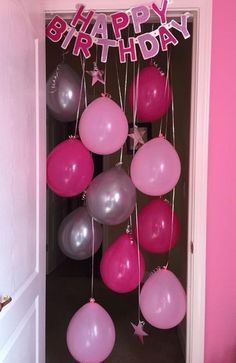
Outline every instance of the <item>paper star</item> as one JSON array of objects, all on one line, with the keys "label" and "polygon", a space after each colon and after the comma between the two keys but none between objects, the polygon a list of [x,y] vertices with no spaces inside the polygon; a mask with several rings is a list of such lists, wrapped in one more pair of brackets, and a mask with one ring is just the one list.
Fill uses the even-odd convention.
[{"label": "paper star", "polygon": [[96,83],[97,82],[101,82],[99,83],[105,84],[105,80],[104,82],[103,77],[104,72],[103,71],[98,69],[96,62],[93,62],[93,70],[91,71],[86,71],[86,73],[90,75],[92,78],[92,85],[93,87]]},{"label": "paper star", "polygon": [[131,324],[134,329],[134,335],[137,335],[139,338],[142,344],[144,344],[143,338],[145,337],[143,336],[148,336],[148,334],[143,330],[144,326],[144,322],[140,321],[139,321],[138,325],[136,325],[131,322]]},{"label": "paper star", "polygon": [[146,131],[143,129],[139,128],[136,126],[135,126],[133,131],[134,132],[127,135],[135,141],[133,141],[134,145],[133,146],[136,151],[137,146],[140,144],[144,144],[144,142],[143,137]]}]

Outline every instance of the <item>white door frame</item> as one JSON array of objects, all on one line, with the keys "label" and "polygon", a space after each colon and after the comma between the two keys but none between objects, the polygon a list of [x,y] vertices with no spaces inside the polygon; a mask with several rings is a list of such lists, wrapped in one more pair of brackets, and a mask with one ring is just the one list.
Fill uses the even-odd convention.
[{"label": "white door frame", "polygon": [[[191,128],[190,139],[189,192],[188,243],[187,311],[187,335],[186,358],[186,363],[204,363],[205,319],[205,291],[206,269],[206,233],[207,211],[207,187],[208,165],[208,139],[209,117],[210,77],[211,43],[212,15],[212,0],[170,0],[169,9],[174,12],[181,13],[188,11],[193,15],[193,51],[192,74],[191,101]],[[55,13],[58,14],[74,13],[77,1],[73,0],[44,0],[46,13],[51,14]],[[117,2],[112,3],[110,0],[84,0],[83,2],[87,9],[90,9],[109,12],[117,10]],[[133,0],[119,0],[119,9],[126,9],[135,5],[139,5],[143,1]],[[156,1],[156,3],[161,5],[161,0]]]}]

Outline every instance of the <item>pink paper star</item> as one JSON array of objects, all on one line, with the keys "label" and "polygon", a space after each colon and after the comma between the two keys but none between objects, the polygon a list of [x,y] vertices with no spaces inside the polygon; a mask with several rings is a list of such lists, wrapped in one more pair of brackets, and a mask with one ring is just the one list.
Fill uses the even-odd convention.
[{"label": "pink paper star", "polygon": [[143,330],[144,326],[144,322],[140,321],[139,321],[138,325],[136,325],[131,322],[131,324],[134,329],[134,335],[137,335],[139,338],[142,344],[144,344],[143,338],[145,337],[143,336],[148,336],[148,334]]},{"label": "pink paper star", "polygon": [[104,82],[103,77],[104,72],[103,71],[98,69],[96,62],[93,62],[93,67],[94,67],[92,71],[86,71],[86,73],[90,75],[92,78],[92,85],[93,87],[96,83],[97,82],[101,82],[99,83],[105,84],[105,80]]},{"label": "pink paper star", "polygon": [[137,146],[140,144],[144,144],[144,142],[143,137],[146,131],[144,129],[138,128],[136,125],[133,130],[133,133],[128,134],[129,137],[133,139],[134,146],[133,144],[134,150],[136,150]]}]

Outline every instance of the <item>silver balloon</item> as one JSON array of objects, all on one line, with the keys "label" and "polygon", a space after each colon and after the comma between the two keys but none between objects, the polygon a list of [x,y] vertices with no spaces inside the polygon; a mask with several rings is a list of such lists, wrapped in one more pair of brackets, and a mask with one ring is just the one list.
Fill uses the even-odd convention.
[{"label": "silver balloon", "polygon": [[[79,207],[71,213],[65,217],[60,226],[58,233],[58,238],[59,246],[62,252],[67,256],[73,259],[78,260],[83,260],[88,258],[92,256],[92,219],[85,207]],[[102,241],[102,226],[95,221],[94,222],[94,245],[95,253],[99,248]]]},{"label": "silver balloon", "polygon": [[109,225],[117,225],[127,220],[134,210],[136,199],[136,190],[130,178],[124,170],[121,165],[118,165],[113,168],[98,175],[90,184],[86,196],[86,200],[88,211],[98,222]]},{"label": "silver balloon", "polygon": [[[53,116],[59,121],[68,122],[76,120],[78,105],[80,100],[81,84],[81,79],[77,73],[67,64],[61,63],[57,67],[51,75],[48,80],[46,89],[47,97],[47,105]],[[81,108],[83,107],[84,101],[84,97],[82,94],[81,99]]]}]

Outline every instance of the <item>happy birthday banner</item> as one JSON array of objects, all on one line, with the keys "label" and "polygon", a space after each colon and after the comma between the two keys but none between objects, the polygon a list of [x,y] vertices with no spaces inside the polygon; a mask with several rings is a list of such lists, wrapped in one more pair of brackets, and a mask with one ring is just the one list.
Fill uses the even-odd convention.
[{"label": "happy birthday banner", "polygon": [[[184,39],[190,38],[190,34],[187,28],[187,20],[190,15],[188,12],[180,16],[180,23],[173,19],[167,23],[167,18],[168,0],[163,0],[160,8],[155,2],[148,5],[142,5],[134,7],[126,11],[121,11],[108,15],[100,13],[96,14],[92,9],[84,13],[85,5],[79,5],[77,11],[69,25],[64,19],[57,15],[51,20],[46,29],[46,36],[54,43],[60,42],[63,37],[62,49],[67,49],[70,43],[74,41],[72,54],[78,57],[81,51],[86,59],[90,58],[91,54],[90,49],[94,44],[101,46],[101,62],[106,63],[108,56],[110,47],[117,47],[119,52],[119,58],[121,63],[125,63],[128,55],[133,63],[137,60],[137,46],[141,50],[142,57],[146,60],[154,57],[159,53],[160,49],[166,52],[169,44],[176,46],[179,42],[170,29],[174,29],[181,33]],[[151,12],[155,12],[154,13],[160,23],[159,27],[153,31],[141,34],[141,25],[147,23],[151,17]],[[128,27],[132,22],[135,35],[140,34],[135,37],[129,37],[126,46],[121,31]],[[114,39],[108,38],[108,22],[111,23],[114,35]],[[94,19],[94,23],[90,32],[86,32]],[[75,28],[80,25],[79,31]]]}]

